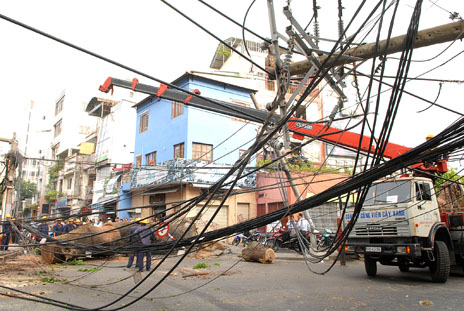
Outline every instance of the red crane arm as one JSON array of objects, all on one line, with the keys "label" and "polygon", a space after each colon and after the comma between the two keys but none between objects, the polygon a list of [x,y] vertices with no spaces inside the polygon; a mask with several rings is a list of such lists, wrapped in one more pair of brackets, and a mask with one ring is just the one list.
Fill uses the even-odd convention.
[{"label": "red crane arm", "polygon": [[[362,136],[361,146],[361,151],[366,152],[371,152],[375,150],[375,145],[372,146],[369,151],[371,137],[367,136],[363,136],[359,134],[332,127],[328,127],[319,123],[310,123],[307,121],[295,118],[291,118],[288,123],[289,130],[293,132],[293,137],[297,139],[301,139],[305,136],[317,137],[323,135],[323,139],[333,143],[352,148],[357,149]],[[412,149],[404,146],[392,143],[387,143],[383,157],[391,159],[396,157]]]}]

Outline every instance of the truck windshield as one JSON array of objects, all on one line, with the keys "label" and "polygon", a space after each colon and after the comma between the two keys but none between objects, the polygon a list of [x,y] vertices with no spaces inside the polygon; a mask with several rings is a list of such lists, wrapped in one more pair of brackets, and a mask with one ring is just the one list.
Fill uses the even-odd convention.
[{"label": "truck windshield", "polygon": [[374,205],[379,204],[400,203],[409,202],[411,199],[411,183],[409,180],[405,181],[393,181],[383,182],[375,184],[370,187],[364,203],[364,206]]}]

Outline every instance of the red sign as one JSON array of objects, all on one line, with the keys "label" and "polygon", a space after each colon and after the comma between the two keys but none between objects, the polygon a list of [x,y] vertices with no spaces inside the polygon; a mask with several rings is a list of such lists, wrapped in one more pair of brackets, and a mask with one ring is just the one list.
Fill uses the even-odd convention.
[{"label": "red sign", "polygon": [[[159,226],[157,231],[156,232],[156,233],[159,238],[163,238],[169,234],[169,224],[166,224],[165,222],[161,222]],[[164,228],[161,228],[162,227]]]}]

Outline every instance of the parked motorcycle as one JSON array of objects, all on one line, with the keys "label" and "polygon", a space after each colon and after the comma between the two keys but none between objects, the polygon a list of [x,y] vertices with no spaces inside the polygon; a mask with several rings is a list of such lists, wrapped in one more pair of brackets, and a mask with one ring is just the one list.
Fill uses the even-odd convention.
[{"label": "parked motorcycle", "polygon": [[[294,250],[298,252],[298,253],[302,253],[299,240],[296,234],[291,234],[291,230],[281,231],[274,233],[265,243],[265,247],[272,248],[275,252],[280,248],[286,248]],[[310,245],[310,239],[309,232],[305,232],[303,236],[303,241],[306,245]]]},{"label": "parked motorcycle", "polygon": [[333,242],[335,238],[335,235],[333,231],[329,228],[325,228],[323,233],[322,234],[317,240],[317,250],[323,249],[329,247]]},{"label": "parked motorcycle", "polygon": [[241,243],[243,243],[245,246],[245,242],[247,238],[243,233],[238,233],[237,236],[235,236],[232,242],[232,245],[237,246]]},{"label": "parked motorcycle", "polygon": [[261,231],[257,230],[252,230],[251,232],[249,231],[244,232],[237,235],[232,242],[232,245],[238,246],[241,243],[243,243],[244,248],[248,243],[252,241],[256,241],[264,245],[267,239],[266,237]]}]

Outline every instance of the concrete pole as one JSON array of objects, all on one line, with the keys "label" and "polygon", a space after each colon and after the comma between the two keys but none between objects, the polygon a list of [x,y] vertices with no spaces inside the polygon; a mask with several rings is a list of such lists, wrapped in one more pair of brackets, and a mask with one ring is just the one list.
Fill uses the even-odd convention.
[{"label": "concrete pole", "polygon": [[[297,202],[301,201],[301,195],[291,175],[289,168],[287,164],[283,158],[280,158],[278,161],[286,175],[288,181],[296,198]],[[315,227],[310,214],[308,210],[304,210],[303,213],[304,217],[309,221],[311,233],[313,233],[315,229]],[[317,245],[316,244],[316,240],[313,234],[310,234],[310,241],[313,246]],[[274,149],[278,158],[282,156],[281,151],[276,148],[274,148]]]},{"label": "concrete pole", "polygon": [[15,190],[14,187],[14,181],[16,161],[16,157],[18,150],[18,143],[16,139],[16,133],[13,133],[13,139],[0,138],[0,141],[10,143],[11,147],[10,151],[7,156],[8,160],[7,172],[5,176],[6,182],[6,188],[3,194],[2,201],[2,212],[1,219],[5,221],[5,215],[11,213],[12,207],[13,195]]},{"label": "concrete pole", "polygon": [[[425,47],[441,43],[448,42],[464,38],[464,21],[460,21],[419,31],[417,34],[414,48],[418,48]],[[374,53],[375,43],[371,43],[354,48],[348,49],[343,55],[339,60],[335,62],[335,56],[332,56],[324,67],[339,66],[353,61],[347,61],[346,57],[353,57],[363,59],[369,59],[374,57]],[[406,35],[390,38],[389,47],[386,52],[386,55],[404,51],[404,43]],[[311,62],[307,60],[291,64],[290,69],[291,75],[305,74],[311,67]],[[387,41],[387,40],[379,41],[379,46],[378,51],[384,51]],[[317,58],[322,64],[328,57],[326,54]]]}]

